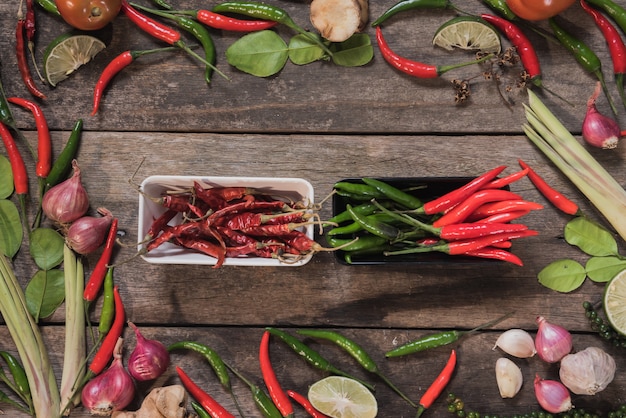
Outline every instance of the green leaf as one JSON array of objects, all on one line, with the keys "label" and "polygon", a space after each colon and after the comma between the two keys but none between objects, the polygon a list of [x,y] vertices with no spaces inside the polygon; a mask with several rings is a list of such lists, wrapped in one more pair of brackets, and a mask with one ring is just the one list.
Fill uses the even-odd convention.
[{"label": "green leaf", "polygon": [[40,270],[35,274],[28,284],[25,290],[25,294],[28,310],[37,322],[41,318],[45,318],[51,316],[61,304],[65,298],[64,275],[64,271],[57,269],[45,271]]},{"label": "green leaf", "polygon": [[290,38],[288,55],[290,60],[297,65],[305,65],[322,59],[325,57],[325,53],[322,48],[309,37],[303,34],[299,34]]},{"label": "green leaf", "polygon": [[373,59],[374,53],[370,38],[368,34],[360,33],[352,36],[344,42],[331,44],[330,48],[333,53],[332,58],[333,62],[337,65],[348,67],[353,67],[366,65],[368,63]]},{"label": "green leaf", "polygon": [[13,193],[14,189],[13,176],[10,163],[8,159],[4,156],[0,154],[0,199],[5,199],[9,197]]},{"label": "green leaf", "polygon": [[569,244],[579,247],[585,253],[592,256],[618,256],[618,251],[617,242],[609,231],[598,224],[584,217],[578,217],[573,219],[566,224],[564,233],[565,239]]},{"label": "green leaf", "polygon": [[558,260],[550,264],[540,271],[538,275],[539,283],[553,290],[565,293],[573,291],[582,285],[586,277],[585,268],[579,263],[573,260],[565,259]]},{"label": "green leaf", "polygon": [[273,75],[277,73],[283,68],[287,61],[288,57],[288,49],[287,45],[284,41],[276,32],[269,30],[264,30],[245,35],[231,45],[226,51],[226,57],[229,64],[246,73],[260,77],[265,77]]},{"label": "green leaf", "polygon": [[9,200],[0,200],[0,252],[10,258],[13,258],[17,253],[21,245],[23,237],[23,231],[19,213],[17,208],[13,202]]},{"label": "green leaf", "polygon": [[588,260],[585,267],[586,273],[587,275],[592,281],[602,283],[608,282],[620,272],[626,268],[626,260],[617,257],[609,256],[607,257],[593,257]]},{"label": "green leaf", "polygon": [[64,239],[62,235],[56,231],[50,228],[37,228],[31,232],[30,239],[30,251],[31,255],[38,267],[44,270],[49,270],[61,264],[63,260],[63,253]]}]

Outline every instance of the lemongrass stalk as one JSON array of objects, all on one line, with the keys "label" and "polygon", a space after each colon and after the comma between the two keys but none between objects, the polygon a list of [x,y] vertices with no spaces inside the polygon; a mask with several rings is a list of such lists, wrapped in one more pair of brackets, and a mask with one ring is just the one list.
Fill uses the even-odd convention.
[{"label": "lemongrass stalk", "polygon": [[84,270],[82,262],[66,244],[64,248],[65,308],[66,315],[65,324],[65,342],[64,359],[61,383],[61,400],[62,414],[67,415],[72,407],[77,405],[80,401],[76,385],[83,381],[85,371],[86,349],[85,325],[86,317],[83,300],[84,282]]},{"label": "lemongrass stalk", "polygon": [[5,255],[0,255],[0,311],[15,344],[27,376],[31,392],[35,416],[39,418],[59,418],[60,400],[58,388],[47,350],[45,346],[38,326],[28,311],[24,293]]},{"label": "lemongrass stalk", "polygon": [[621,237],[626,240],[626,221],[624,217],[626,210],[626,192],[604,168],[573,136],[535,94],[529,91],[529,101],[530,109],[525,113],[530,125],[526,125],[524,129],[530,140],[542,150],[591,202],[612,226]]}]

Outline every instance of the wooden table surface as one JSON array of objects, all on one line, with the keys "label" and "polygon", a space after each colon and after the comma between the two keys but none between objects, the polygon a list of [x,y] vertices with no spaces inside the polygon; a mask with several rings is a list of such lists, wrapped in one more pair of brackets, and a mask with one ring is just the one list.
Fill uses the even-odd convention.
[{"label": "wooden table surface", "polygon": [[[85,120],[79,159],[92,207],[106,206],[118,219],[123,236],[114,256],[117,262],[133,257],[137,240],[138,193],[134,184],[151,175],[298,177],[312,182],[318,202],[329,194],[335,181],[349,177],[475,176],[500,164],[514,172],[521,157],[557,188],[576,201],[587,215],[602,221],[597,211],[523,135],[525,90],[514,87],[511,72],[498,83],[483,78],[479,66],[456,70],[433,80],[416,79],[396,71],[381,59],[372,28],[366,28],[374,46],[374,59],[366,66],[346,69],[324,61],[298,67],[289,62],[278,75],[261,79],[230,68],[223,52],[242,35],[232,32],[211,31],[218,51],[218,66],[231,80],[215,75],[210,86],[203,81],[203,65],[181,53],[146,56],[118,74],[106,92],[97,117],[90,116],[93,88],[103,67],[120,52],[163,46],[120,15],[108,30],[111,38],[105,51],[54,88],[42,87],[49,97],[40,103],[50,125],[55,156],[61,150],[76,119]],[[626,360],[623,349],[612,348],[591,331],[581,305],[585,301],[600,302],[604,287],[587,280],[580,289],[563,295],[538,284],[537,272],[560,257],[586,261],[586,256],[563,240],[563,228],[570,218],[551,207],[526,179],[514,184],[511,190],[546,207],[529,215],[524,220],[540,234],[516,243],[513,251],[525,262],[523,268],[505,263],[350,266],[339,264],[332,253],[321,252],[303,267],[223,267],[149,264],[137,257],[114,270],[129,319],[141,327],[146,336],[168,343],[193,339],[213,347],[222,357],[262,386],[257,349],[265,326],[274,326],[290,332],[311,327],[337,330],[361,344],[397,386],[417,401],[444,365],[452,347],[458,351],[458,367],[444,395],[424,416],[448,416],[445,394],[451,391],[464,399],[467,409],[491,414],[512,415],[539,410],[531,384],[536,372],[546,378],[558,378],[558,367],[537,359],[517,360],[526,381],[515,399],[501,400],[495,383],[494,364],[503,353],[492,349],[499,334],[510,327],[536,332],[535,318],[540,315],[573,331],[575,350],[600,345],[614,356],[619,367],[613,384],[596,396],[572,396],[576,407],[601,412],[626,402]],[[587,99],[594,89],[596,77],[584,71],[562,46],[526,31],[541,59],[544,84],[574,106],[541,91],[537,93],[573,133],[579,137]],[[399,54],[421,61],[442,64],[471,59],[471,53],[443,51],[430,45],[435,29],[456,14],[450,10],[420,10],[397,15],[384,27],[386,39]],[[7,96],[29,97],[16,67],[14,26],[18,0],[0,2],[0,72]],[[335,364],[375,384],[380,417],[412,417],[416,412],[376,378],[363,371],[351,358],[331,344],[305,340]],[[510,312],[514,315],[491,329],[465,337],[453,345],[397,359],[384,359],[385,351],[430,332],[452,329],[466,330]],[[309,366],[285,345],[272,340],[272,361],[283,387],[302,392],[326,374]],[[610,91],[619,105],[606,44],[590,19],[577,4],[562,14],[564,26],[576,33],[600,56]],[[197,357],[178,353],[171,358],[231,412],[235,408],[206,363]],[[64,309],[41,323],[59,377],[63,351]],[[61,20],[37,8],[38,26],[36,55],[40,66],[45,45],[70,28]],[[624,146],[613,151],[591,150],[620,183],[626,184]],[[310,28],[307,1],[273,0],[303,26]],[[471,79],[471,99],[463,105],[455,104],[451,79]],[[260,416],[245,385],[234,379],[234,388],[247,416]],[[33,270],[25,248],[15,260],[16,273],[25,286]],[[15,109],[16,118],[28,141],[36,142],[36,130],[28,113]],[[175,9],[210,8],[215,2],[176,0]],[[377,17],[395,2],[386,0],[370,2],[370,18]],[[480,1],[457,2],[469,13],[489,12]],[[6,327],[0,327],[0,349],[15,352]],[[178,383],[173,367],[155,385]],[[141,384],[135,409],[151,385]],[[597,102],[601,113],[610,113],[604,96]],[[331,216],[330,204],[321,208],[322,219]],[[86,258],[87,269],[92,269],[98,254]],[[12,408],[1,407],[8,416],[22,416]],[[286,40],[293,33],[282,27],[277,30]],[[89,416],[81,406],[71,416]],[[620,124],[626,123],[624,108],[619,107]],[[97,321],[100,301],[91,315]],[[128,347],[135,338],[126,330]]]}]

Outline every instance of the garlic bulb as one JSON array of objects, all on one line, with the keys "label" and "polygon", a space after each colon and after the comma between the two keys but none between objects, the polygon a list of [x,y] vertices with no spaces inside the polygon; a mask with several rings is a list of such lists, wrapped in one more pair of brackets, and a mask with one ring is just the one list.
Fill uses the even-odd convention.
[{"label": "garlic bulb", "polygon": [[527,331],[520,329],[509,329],[500,335],[493,348],[499,347],[501,350],[510,355],[519,358],[528,358],[534,356],[536,353],[535,343],[533,338]]},{"label": "garlic bulb", "polygon": [[521,370],[514,362],[507,358],[502,357],[497,360],[495,365],[496,379],[499,391],[502,398],[512,398],[520,391],[523,381],[523,376]]},{"label": "garlic bulb", "polygon": [[572,392],[579,395],[593,395],[605,389],[609,383],[613,380],[616,368],[616,364],[613,358],[601,349],[597,347],[589,347],[575,354],[570,354],[564,357],[561,361],[559,373],[561,382]]}]

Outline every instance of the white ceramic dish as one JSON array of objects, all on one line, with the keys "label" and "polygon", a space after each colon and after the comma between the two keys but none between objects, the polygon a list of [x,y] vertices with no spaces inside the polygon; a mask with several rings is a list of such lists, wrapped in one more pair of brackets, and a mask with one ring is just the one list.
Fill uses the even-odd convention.
[{"label": "white ceramic dish", "polygon": [[[154,219],[158,218],[166,209],[149,198],[160,198],[165,192],[189,190],[196,180],[207,187],[228,187],[239,186],[252,187],[266,192],[298,201],[302,201],[306,204],[314,202],[314,191],[312,186],[308,181],[298,178],[231,177],[191,176],[164,176],[159,175],[147,177],[140,186],[143,193],[139,199],[138,228],[138,240],[141,241],[146,235]],[[182,264],[215,265],[217,260],[212,257],[180,247],[170,243],[166,243],[141,256],[146,262],[158,264]],[[277,259],[270,259],[258,257],[238,257],[226,258],[223,266],[301,266],[310,261],[311,254],[293,263],[284,263]],[[308,237],[314,239],[314,225],[305,226],[305,231]],[[180,215],[171,221],[170,226],[181,222]],[[140,251],[144,245],[140,242],[138,246]]]}]

